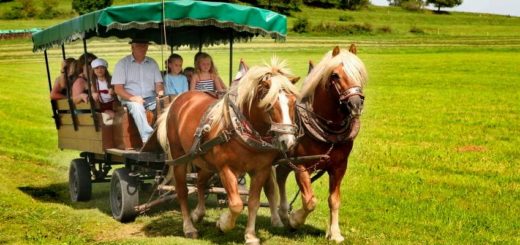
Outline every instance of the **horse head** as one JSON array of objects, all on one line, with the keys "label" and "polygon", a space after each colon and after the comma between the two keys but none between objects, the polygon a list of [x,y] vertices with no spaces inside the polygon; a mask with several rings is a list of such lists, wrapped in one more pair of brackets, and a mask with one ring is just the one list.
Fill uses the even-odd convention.
[{"label": "horse head", "polygon": [[356,55],[357,50],[353,43],[350,47],[348,52],[342,51],[337,46],[333,49],[332,54],[333,59],[337,57],[342,61],[335,67],[332,70],[329,77],[329,81],[328,85],[335,91],[335,97],[337,97],[341,106],[342,111],[354,117],[360,116],[363,109],[364,100],[363,87],[363,81],[366,80],[366,74],[364,66],[360,67],[362,64]]},{"label": "horse head", "polygon": [[327,53],[320,63],[312,68],[303,89],[304,97],[311,95],[312,97],[315,88],[320,84],[328,91],[329,95],[339,103],[341,111],[347,115],[354,117],[360,116],[363,109],[364,97],[363,90],[363,86],[367,79],[367,73],[364,64],[356,55],[357,51],[353,43],[348,50],[341,49],[337,46],[331,51]]},{"label": "horse head", "polygon": [[284,62],[274,57],[271,61],[271,63],[264,66],[256,66],[251,68],[241,80],[237,89],[238,93],[237,104],[242,107],[242,111],[247,112],[251,118],[251,123],[258,126],[257,130],[262,134],[267,135],[273,138],[273,142],[281,151],[286,151],[294,146],[296,142],[295,135],[297,131],[295,124],[295,104],[299,95],[296,88],[293,84],[299,80],[299,77],[293,76],[287,68]]}]

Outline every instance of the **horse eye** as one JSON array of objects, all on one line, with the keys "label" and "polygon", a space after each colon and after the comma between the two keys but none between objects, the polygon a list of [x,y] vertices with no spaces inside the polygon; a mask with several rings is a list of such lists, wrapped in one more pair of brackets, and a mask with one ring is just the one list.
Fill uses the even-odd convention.
[{"label": "horse eye", "polygon": [[340,79],[339,74],[335,73],[332,73],[330,77],[331,79],[336,81]]}]

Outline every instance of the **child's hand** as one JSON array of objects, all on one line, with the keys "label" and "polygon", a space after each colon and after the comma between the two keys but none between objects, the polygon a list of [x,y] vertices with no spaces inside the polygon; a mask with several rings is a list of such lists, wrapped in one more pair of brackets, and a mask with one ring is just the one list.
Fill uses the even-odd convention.
[{"label": "child's hand", "polygon": [[81,96],[80,97],[82,102],[87,103],[89,102],[88,97],[88,95],[84,93],[83,93],[79,95]]}]

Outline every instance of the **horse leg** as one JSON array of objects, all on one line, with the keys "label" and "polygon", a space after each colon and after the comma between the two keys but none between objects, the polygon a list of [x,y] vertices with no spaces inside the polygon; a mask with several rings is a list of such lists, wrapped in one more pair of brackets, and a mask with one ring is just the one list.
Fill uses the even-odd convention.
[{"label": "horse leg", "polygon": [[238,191],[238,184],[236,175],[226,165],[219,173],[220,178],[223,185],[226,191],[228,197],[229,211],[222,213],[216,225],[222,232],[227,232],[235,227],[236,220],[240,213],[243,209],[243,203]]},{"label": "horse leg", "polygon": [[330,240],[332,240],[338,243],[342,242],[345,238],[341,235],[341,231],[339,225],[339,209],[341,200],[340,197],[340,187],[342,179],[346,171],[346,164],[345,167],[340,167],[333,170],[329,172],[329,197],[328,201],[329,205],[330,215],[329,219],[330,219],[327,229],[326,237]]},{"label": "horse leg", "polygon": [[299,209],[290,214],[289,223],[290,227],[295,229],[299,227],[304,224],[307,217],[316,207],[317,201],[313,193],[309,172],[305,168],[304,166],[299,166],[299,169],[295,173],[296,181],[301,191],[302,203],[302,208]]},{"label": "horse leg", "polygon": [[247,225],[245,231],[245,238],[246,244],[251,245],[255,244],[260,244],[260,240],[256,235],[255,229],[257,212],[259,208],[260,204],[260,194],[262,187],[265,183],[271,172],[271,167],[269,166],[263,169],[257,170],[251,174],[251,181],[249,193],[248,206],[248,218]]},{"label": "horse leg", "polygon": [[289,205],[287,199],[286,189],[285,186],[287,178],[290,172],[289,168],[285,166],[280,165],[276,167],[276,179],[279,191],[280,203],[278,211],[278,213],[283,223],[286,227],[289,227]]},{"label": "horse leg", "polygon": [[209,179],[212,175],[213,173],[209,171],[202,169],[198,172],[197,179],[197,192],[198,202],[196,208],[192,211],[191,216],[192,221],[196,223],[200,222],[203,218],[204,218],[206,209],[205,206],[205,192],[207,187],[207,183]]},{"label": "horse leg", "polygon": [[194,226],[190,218],[188,204],[187,200],[188,196],[188,192],[186,182],[186,164],[181,164],[183,165],[178,165],[174,166],[175,182],[175,187],[177,194],[178,201],[181,209],[183,221],[183,230],[185,237],[190,238],[198,238],[198,232]]},{"label": "horse leg", "polygon": [[277,210],[277,206],[279,202],[279,193],[277,185],[275,182],[276,180],[276,173],[274,167],[273,168],[271,172],[270,177],[268,177],[264,185],[264,191],[269,203],[270,210],[271,214],[271,225],[274,227],[283,227],[283,224],[280,218],[280,216]]}]

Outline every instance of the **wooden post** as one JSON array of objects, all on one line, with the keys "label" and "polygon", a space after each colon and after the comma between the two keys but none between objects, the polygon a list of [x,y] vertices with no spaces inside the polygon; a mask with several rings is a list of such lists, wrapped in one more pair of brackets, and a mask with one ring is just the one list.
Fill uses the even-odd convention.
[{"label": "wooden post", "polygon": [[[95,106],[95,102],[92,96],[91,81],[90,72],[88,72],[88,68],[86,72],[87,76],[87,81],[88,87],[87,92],[88,90],[88,96],[90,104],[91,111],[92,117],[94,121],[94,124],[96,132],[100,131],[99,130],[99,125],[98,118],[96,115]],[[87,52],[86,39],[83,39],[83,43],[85,64],[87,66],[89,65],[88,62]]]},{"label": "wooden post", "polygon": [[[59,129],[61,125],[61,124],[58,113],[57,112],[57,105],[56,101],[51,99],[51,105],[53,116],[53,118],[55,123],[56,129]],[[49,89],[49,91],[52,91],[52,84],[51,79],[49,66],[48,59],[47,50],[44,50],[44,54],[46,67],[47,77]]]}]

